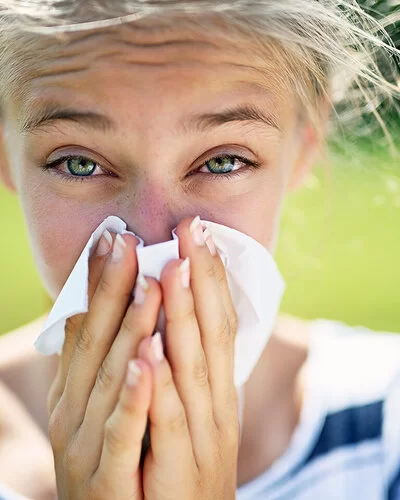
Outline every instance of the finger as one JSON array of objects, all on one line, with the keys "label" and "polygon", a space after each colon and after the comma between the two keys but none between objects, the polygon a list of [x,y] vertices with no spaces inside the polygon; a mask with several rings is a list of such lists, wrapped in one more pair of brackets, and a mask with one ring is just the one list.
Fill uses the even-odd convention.
[{"label": "finger", "polygon": [[[66,380],[74,347],[76,342],[76,338],[87,313],[79,314],[67,319],[65,327],[65,338],[56,376],[49,395],[48,404],[50,414],[59,400],[64,390]],[[113,242],[113,238],[109,231],[105,230],[100,239],[89,260],[88,293],[88,303],[91,303],[94,293],[103,272],[106,260],[112,247]]]},{"label": "finger", "polygon": [[114,241],[113,250],[107,259],[102,275],[93,297],[89,310],[78,334],[72,356],[63,397],[70,408],[69,413],[69,425],[73,431],[82,423],[90,393],[94,385],[100,367],[119,329],[130,299],[137,272],[136,247],[138,240],[131,235],[117,236]]},{"label": "finger", "polygon": [[168,263],[163,270],[160,280],[163,293],[163,299],[166,322],[166,333],[165,338],[168,360],[171,366],[174,382],[186,413],[190,435],[197,455],[201,456],[202,451],[209,443],[204,439],[205,435],[211,436],[214,426],[212,402],[208,378],[208,371],[206,359],[201,342],[199,326],[196,318],[192,293],[189,285],[190,273],[190,261],[175,260]]},{"label": "finger", "polygon": [[152,456],[160,468],[170,468],[171,462],[171,453],[173,453],[173,459],[182,468],[193,463],[193,451],[186,419],[185,410],[177,392],[172,376],[171,369],[167,360],[164,355],[161,336],[158,332],[150,338],[144,339],[139,346],[139,357],[151,365],[152,369],[152,379],[153,383],[151,404],[149,410],[150,436]]},{"label": "finger", "polygon": [[[133,489],[139,492],[141,488],[139,464],[143,437],[145,432],[152,391],[151,382],[152,378],[151,369],[143,360],[136,359],[129,362],[125,382],[121,390],[119,400],[115,409],[105,425],[103,448],[99,465],[93,476],[93,482],[101,484],[104,477],[108,478],[116,485],[122,485],[131,480],[133,484]],[[120,488],[115,490],[120,491]]]},{"label": "finger", "polygon": [[[100,280],[103,273],[106,262],[112,248],[116,234],[112,235],[108,230],[105,230],[101,237],[95,250],[90,257],[89,261],[88,284],[88,300],[89,308]],[[64,364],[68,367],[76,341],[77,335],[87,314],[88,313],[82,313],[67,319],[65,328],[66,332],[64,345],[61,359],[66,361]]]},{"label": "finger", "polygon": [[219,255],[214,243],[210,229],[204,227],[204,236],[207,245],[212,255],[213,259],[215,277],[220,289],[223,302],[229,319],[231,324],[231,329],[234,331],[234,335],[231,335],[232,360],[234,360],[235,339],[238,326],[238,317],[233,302],[228,283],[227,274],[225,267],[220,256]]},{"label": "finger", "polygon": [[200,328],[202,345],[204,350],[208,368],[208,375],[213,405],[215,424],[222,429],[226,422],[226,418],[234,411],[236,395],[234,385],[232,339],[235,333],[232,328],[231,319],[228,315],[217,278],[215,268],[215,263],[220,257],[216,255],[212,256],[206,244],[200,219],[197,216],[194,220],[186,219],[181,222],[176,231],[179,237],[181,257],[190,257],[191,267],[191,289],[193,294],[196,316]]},{"label": "finger", "polygon": [[144,279],[141,277],[136,280],[135,299],[129,306],[119,331],[98,373],[95,385],[89,399],[84,420],[76,437],[83,449],[89,449],[94,460],[98,459],[101,449],[92,439],[92,435],[101,436],[103,432],[105,423],[115,408],[124,378],[129,359],[137,356],[138,345],[143,338],[150,337],[153,333],[161,303],[161,287],[156,280],[149,278]]}]

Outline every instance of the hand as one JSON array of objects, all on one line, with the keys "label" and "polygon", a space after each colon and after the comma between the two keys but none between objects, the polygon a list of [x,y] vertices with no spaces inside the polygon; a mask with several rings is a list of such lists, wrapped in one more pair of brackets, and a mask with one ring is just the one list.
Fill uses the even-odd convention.
[{"label": "hand", "polygon": [[139,347],[139,357],[147,361],[152,367],[153,390],[149,413],[151,446],[144,463],[143,476],[144,497],[149,500],[173,499],[178,500],[225,500],[235,498],[238,445],[239,434],[237,396],[233,381],[234,343],[237,326],[237,319],[228,288],[224,266],[218,254],[211,255],[206,245],[202,244],[202,226],[195,232],[199,246],[193,240],[190,229],[191,220],[183,220],[177,228],[180,244],[180,257],[190,259],[190,287],[182,287],[181,261],[171,261],[165,268],[161,277],[161,283],[166,321],[166,358],[158,359],[152,349],[152,338],[145,338]]},{"label": "hand", "polygon": [[[87,314],[76,315],[67,321],[65,331],[66,336],[57,375],[49,396],[49,434],[54,456],[59,499],[87,500],[94,499],[143,500],[143,494],[139,464],[142,441],[146,426],[151,396],[151,368],[143,361],[137,361],[141,371],[141,383],[135,386],[124,383],[128,362],[136,353],[141,339],[152,334],[161,303],[161,288],[155,280],[149,280],[149,297],[144,305],[130,304],[130,295],[137,276],[136,239],[130,235],[114,237],[113,252],[108,241],[112,238],[108,232],[108,239],[103,236],[89,263],[89,308]],[[133,378],[129,371],[128,383]]]},{"label": "hand", "polygon": [[[238,433],[236,392],[233,383],[233,347],[237,321],[229,294],[224,269],[218,255],[210,256],[206,246],[197,247],[192,241],[189,230],[190,221],[185,220],[178,227],[181,255],[192,259],[191,287],[185,288],[181,285],[180,260],[168,263],[161,278],[161,286],[154,280],[147,279],[149,287],[143,303],[129,303],[129,293],[133,286],[137,271],[135,244],[129,236],[123,236],[126,243],[120,262],[97,255],[90,262],[89,313],[74,318],[67,323],[66,336],[59,372],[50,397],[50,434],[55,457],[58,487],[60,498],[122,498],[226,499],[235,497]],[[166,336],[167,361],[157,343],[158,335],[151,339],[161,303],[162,292],[167,323]],[[145,458],[142,483],[139,465],[141,445],[148,414],[150,423],[151,448]],[[124,374],[129,360],[136,354],[140,357],[132,364],[124,385]]]}]

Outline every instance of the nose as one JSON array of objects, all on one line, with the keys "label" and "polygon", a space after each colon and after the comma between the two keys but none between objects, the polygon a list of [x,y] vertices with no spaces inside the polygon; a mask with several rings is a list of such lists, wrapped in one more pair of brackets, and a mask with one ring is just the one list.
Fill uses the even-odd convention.
[{"label": "nose", "polygon": [[134,193],[130,193],[126,199],[121,211],[121,216],[128,226],[128,230],[132,231],[144,240],[145,245],[150,245],[171,240],[172,236],[171,232],[177,225],[180,220],[184,217],[182,209],[179,208],[179,197],[166,187],[152,180],[148,179],[140,183]]}]

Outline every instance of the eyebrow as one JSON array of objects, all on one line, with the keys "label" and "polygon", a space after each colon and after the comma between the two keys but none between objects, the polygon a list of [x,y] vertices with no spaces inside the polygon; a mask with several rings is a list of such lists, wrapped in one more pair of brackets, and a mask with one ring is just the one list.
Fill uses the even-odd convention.
[{"label": "eyebrow", "polygon": [[67,121],[76,123],[101,132],[108,132],[116,129],[116,124],[107,116],[95,112],[87,111],[82,111],[74,109],[62,107],[61,105],[50,103],[24,121],[21,128],[23,133],[29,133],[39,129],[43,129],[48,126],[58,121]]},{"label": "eyebrow", "polygon": [[280,131],[280,127],[276,115],[271,112],[266,112],[252,104],[243,104],[227,110],[220,112],[197,115],[191,118],[189,124],[190,126],[201,130],[205,130],[233,122],[256,122],[265,124]]},{"label": "eyebrow", "polygon": [[[37,130],[42,129],[58,121],[66,121],[73,122],[88,128],[102,132],[116,131],[117,127],[116,123],[111,119],[105,115],[89,111],[82,111],[70,108],[65,108],[55,104],[49,104],[34,115],[25,120],[22,125],[22,133],[31,133]],[[274,113],[267,113],[254,105],[245,104],[220,112],[201,114],[193,116],[186,122],[182,124],[185,129],[196,129],[204,131],[233,122],[258,122],[273,128],[280,130],[277,118]]]}]

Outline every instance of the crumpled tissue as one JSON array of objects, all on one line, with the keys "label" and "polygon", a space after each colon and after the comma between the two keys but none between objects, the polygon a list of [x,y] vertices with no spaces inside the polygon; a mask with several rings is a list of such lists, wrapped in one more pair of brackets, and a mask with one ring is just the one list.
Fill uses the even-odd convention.
[{"label": "crumpled tissue", "polygon": [[[268,341],[276,319],[285,287],[284,281],[271,254],[254,239],[234,229],[208,221],[202,221],[202,225],[210,231],[217,249],[226,269],[228,285],[238,317],[238,328],[235,341],[234,381],[236,387],[242,386],[248,379],[256,365]],[[106,218],[92,234],[56,301],[35,343],[36,351],[49,355],[61,351],[65,336],[64,331],[66,319],[74,315],[88,311],[88,288],[89,258],[105,229],[120,234],[131,233],[141,241],[137,247],[138,269],[142,274],[159,280],[163,268],[169,260],[179,258],[179,240],[173,229],[172,240],[152,245],[146,246],[141,238],[126,229],[126,224],[115,215]],[[162,330],[163,322],[157,324]]]}]

